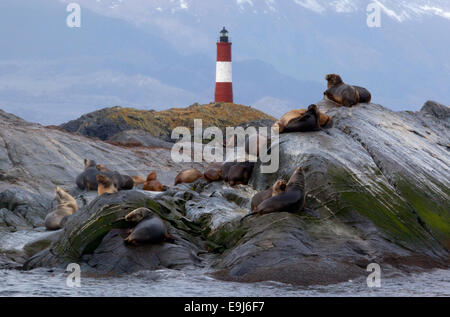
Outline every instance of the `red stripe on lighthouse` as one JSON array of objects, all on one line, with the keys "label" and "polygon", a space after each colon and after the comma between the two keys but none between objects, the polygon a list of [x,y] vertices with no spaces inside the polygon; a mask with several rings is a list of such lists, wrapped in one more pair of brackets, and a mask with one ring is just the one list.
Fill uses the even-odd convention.
[{"label": "red stripe on lighthouse", "polygon": [[233,103],[233,92],[232,83],[230,82],[224,83],[217,82],[216,85],[215,100],[216,102],[220,102]]},{"label": "red stripe on lighthouse", "polygon": [[220,102],[233,103],[232,73],[232,43],[228,42],[217,42],[217,56],[216,79],[215,102]]},{"label": "red stripe on lighthouse", "polygon": [[220,62],[220,61],[225,62],[231,62],[232,60],[232,43],[228,42],[229,43],[218,42],[217,45],[217,61]]}]

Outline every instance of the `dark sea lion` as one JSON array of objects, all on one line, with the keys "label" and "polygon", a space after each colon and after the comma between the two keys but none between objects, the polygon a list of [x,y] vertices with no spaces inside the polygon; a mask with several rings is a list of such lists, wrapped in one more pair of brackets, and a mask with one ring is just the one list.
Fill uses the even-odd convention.
[{"label": "dark sea lion", "polygon": [[217,164],[211,164],[205,171],[203,176],[205,180],[209,183],[219,181],[223,180],[222,179],[222,164],[215,163]]},{"label": "dark sea lion", "polygon": [[277,180],[273,185],[273,186],[266,190],[258,193],[252,198],[251,205],[251,211],[255,211],[258,206],[264,201],[274,196],[276,196],[284,192],[286,188],[286,182],[283,180]]},{"label": "dark sea lion", "polygon": [[225,162],[222,166],[221,171],[222,177],[225,182],[228,182],[228,177],[229,171],[233,165],[234,166],[237,163],[233,162]]},{"label": "dark sea lion", "polygon": [[97,184],[96,177],[99,173],[99,169],[98,171],[96,164],[97,165],[95,161],[87,159],[85,159],[84,162],[85,169],[81,174],[77,176],[76,181],[76,183],[79,189],[84,190],[97,190]]},{"label": "dark sea lion", "polygon": [[253,171],[255,164],[254,162],[238,162],[231,166],[231,167],[228,172],[228,184],[231,186],[239,185],[239,184],[243,185],[247,185],[249,181]]},{"label": "dark sea lion", "polygon": [[118,181],[118,189],[121,190],[132,190],[134,187],[134,183],[133,178],[127,175],[123,175],[117,172],[114,172],[113,175],[114,175],[113,178],[116,177]]},{"label": "dark sea lion", "polygon": [[357,91],[359,95],[359,103],[370,103],[372,98],[371,94],[366,88],[357,86],[354,86],[354,87]]},{"label": "dark sea lion", "polygon": [[175,186],[179,184],[186,183],[193,183],[198,180],[198,179],[203,178],[203,174],[201,172],[196,169],[189,169],[181,172],[176,176],[174,184]]},{"label": "dark sea lion", "polygon": [[370,92],[366,89],[362,87],[354,86],[344,83],[342,79],[339,75],[335,74],[328,74],[325,78],[328,83],[328,89],[323,93],[327,98],[337,103],[346,107],[351,107],[361,102],[371,102],[371,96]]},{"label": "dark sea lion", "polygon": [[274,196],[262,202],[256,209],[256,211],[249,214],[242,218],[241,221],[251,216],[256,214],[263,215],[271,213],[280,212],[286,212],[295,213],[301,211],[305,209],[305,177],[303,169],[300,167],[298,167],[293,174],[290,179],[288,183],[284,192],[276,196]]},{"label": "dark sea lion", "polygon": [[126,216],[125,219],[128,222],[138,223],[127,238],[123,241],[128,244],[131,244],[137,246],[144,244],[156,244],[168,241],[169,242],[174,242],[176,239],[169,234],[165,225],[163,221],[150,210],[146,208],[140,208],[135,210]]},{"label": "dark sea lion", "polygon": [[317,105],[313,104],[308,107],[308,109],[304,115],[298,118],[291,120],[285,127],[283,133],[304,132],[322,131],[319,121],[320,117],[320,113],[319,109]]},{"label": "dark sea lion", "polygon": [[56,187],[56,195],[57,205],[56,209],[47,215],[45,219],[45,225],[48,230],[57,230],[62,228],[64,224],[64,220],[69,216],[73,215],[78,209],[76,200],[68,193],[59,187]]},{"label": "dark sea lion", "polygon": [[[290,111],[281,117],[272,127],[272,129],[278,129],[278,130],[280,134],[284,132],[285,127],[287,126],[290,121],[301,117],[307,112],[307,109],[296,109]],[[321,112],[320,111],[319,121],[319,125],[324,128],[328,128],[332,126],[332,118],[326,114]]]}]

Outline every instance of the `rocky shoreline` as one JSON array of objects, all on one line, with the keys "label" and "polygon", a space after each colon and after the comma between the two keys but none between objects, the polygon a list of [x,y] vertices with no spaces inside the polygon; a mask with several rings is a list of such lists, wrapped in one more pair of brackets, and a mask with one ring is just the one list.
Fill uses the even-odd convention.
[{"label": "rocky shoreline", "polygon": [[[170,184],[176,174],[188,166],[170,162],[170,149],[144,147],[126,148],[26,122],[9,114],[0,111],[0,231],[40,230],[45,216],[54,205],[53,196],[55,186],[64,186],[79,202],[79,211],[69,219],[64,229],[51,233],[42,232],[42,236],[15,253],[0,249],[0,266],[30,269],[41,267],[62,267],[73,262],[81,263],[83,272],[95,275],[127,274],[143,270],[154,270],[164,268],[180,270],[190,267],[204,267],[214,278],[240,282],[274,281],[298,285],[332,284],[365,275],[368,263],[378,263],[386,271],[411,271],[434,268],[449,268],[450,228],[450,117],[449,108],[429,101],[420,112],[393,112],[379,105],[366,104],[351,108],[338,108],[330,101],[320,101],[320,109],[333,117],[334,125],[328,132],[296,133],[282,135],[280,139],[280,170],[273,174],[260,174],[258,166],[248,186],[230,187],[221,182],[209,184],[200,181],[192,185],[178,185],[159,195],[138,190],[126,191],[98,197],[93,193],[82,193],[75,188],[74,178],[82,169],[82,159],[89,157],[110,166],[122,173],[145,175],[151,170],[157,170],[163,183]],[[305,213],[295,214],[281,213],[252,217],[241,223],[240,218],[248,212],[252,196],[279,178],[286,179],[299,164],[306,172],[307,206],[320,214],[320,220]],[[123,244],[127,225],[122,219],[129,211],[142,206],[149,207],[163,219],[171,234],[179,238],[176,242],[153,246],[130,247]],[[200,163],[188,167],[205,168]]]}]

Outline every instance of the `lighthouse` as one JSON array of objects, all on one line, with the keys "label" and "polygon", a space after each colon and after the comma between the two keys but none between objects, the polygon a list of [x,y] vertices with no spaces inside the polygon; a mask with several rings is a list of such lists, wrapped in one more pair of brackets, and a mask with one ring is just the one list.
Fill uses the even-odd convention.
[{"label": "lighthouse", "polygon": [[217,54],[216,77],[215,102],[220,102],[233,103],[232,73],[232,44],[233,43],[229,42],[228,32],[224,26],[221,32],[220,30],[220,39],[217,43]]}]

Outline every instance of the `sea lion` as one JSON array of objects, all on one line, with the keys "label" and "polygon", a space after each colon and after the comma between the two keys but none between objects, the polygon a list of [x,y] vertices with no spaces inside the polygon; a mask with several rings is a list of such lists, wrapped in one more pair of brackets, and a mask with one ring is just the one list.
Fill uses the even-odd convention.
[{"label": "sea lion", "polygon": [[118,182],[118,189],[121,190],[132,190],[134,187],[134,183],[133,178],[127,175],[123,175],[117,172],[113,172],[113,178],[117,178],[116,179]]},{"label": "sea lion", "polygon": [[228,175],[231,168],[233,166],[237,163],[233,162],[227,162],[223,164],[222,165],[221,172],[223,180],[226,182],[228,182]]},{"label": "sea lion", "polygon": [[155,180],[157,180],[157,173],[155,172],[150,172],[147,177],[146,180],[148,182]]},{"label": "sea lion", "polygon": [[283,133],[303,132],[322,131],[319,121],[320,115],[319,107],[314,104],[309,106],[307,111],[303,116],[290,120],[288,124],[284,127]]},{"label": "sea lion", "polygon": [[154,180],[150,181],[146,181],[143,185],[143,189],[144,191],[163,192],[167,191],[168,187],[163,185],[157,180]]},{"label": "sea lion", "polygon": [[358,86],[353,86],[357,91],[359,95],[359,103],[370,103],[372,98],[371,94],[366,88]]},{"label": "sea lion", "polygon": [[111,170],[110,170],[105,166],[101,164],[97,164],[96,167],[98,171],[103,172],[111,172]]},{"label": "sea lion", "polygon": [[222,180],[222,165],[220,164],[211,164],[205,171],[203,176],[205,180],[209,183],[218,181]]},{"label": "sea lion", "polygon": [[57,187],[56,192],[57,208],[52,212],[47,215],[45,219],[45,225],[48,230],[57,230],[62,228],[65,218],[74,214],[78,209],[76,201],[71,195],[59,187]]},{"label": "sea lion", "polygon": [[116,181],[108,176],[104,174],[98,174],[96,178],[97,178],[98,187],[97,192],[98,190],[98,196],[100,196],[106,193],[110,194],[117,193],[118,189],[117,180]]},{"label": "sea lion", "polygon": [[76,181],[76,183],[79,189],[84,190],[97,190],[97,184],[96,177],[99,173],[99,170],[97,169],[97,165],[95,161],[87,159],[84,159],[84,163],[85,169],[81,174],[77,176]]},{"label": "sea lion", "polygon": [[247,215],[240,220],[242,221],[251,216],[256,214],[263,215],[276,212],[286,212],[295,213],[301,211],[305,209],[305,176],[302,167],[298,167],[293,174],[290,179],[288,183],[284,192],[276,196],[274,196],[264,201],[257,207],[255,211]]},{"label": "sea lion", "polygon": [[277,180],[273,185],[273,186],[266,190],[258,193],[252,198],[251,205],[251,211],[255,211],[258,206],[264,201],[274,196],[276,196],[284,192],[286,188],[286,181],[282,180]]},{"label": "sea lion", "polygon": [[328,89],[323,93],[328,99],[346,107],[351,107],[361,102],[369,103],[371,100],[371,96],[370,92],[366,89],[362,87],[354,86],[344,83],[342,79],[339,75],[335,74],[329,74],[324,77],[328,83]]},{"label": "sea lion", "polygon": [[161,243],[166,241],[170,242],[174,242],[176,239],[169,234],[165,225],[161,219],[157,216],[150,210],[146,208],[140,208],[135,210],[126,216],[125,219],[127,222],[131,222],[138,223],[125,240],[124,239],[125,243],[137,246],[144,244],[156,244]]},{"label": "sea lion", "polygon": [[[272,127],[272,129],[278,129],[279,134],[283,133],[285,128],[291,120],[299,118],[303,116],[307,111],[307,109],[296,109],[288,112],[279,119]],[[332,126],[332,118],[326,114],[322,112],[320,112],[319,119],[319,123],[320,127],[324,128],[328,128]]]},{"label": "sea lion", "polygon": [[143,177],[139,176],[131,176],[132,179],[135,185],[141,185],[145,183],[146,181]]},{"label": "sea lion", "polygon": [[239,185],[239,184],[243,185],[247,185],[249,181],[253,171],[255,164],[254,162],[238,162],[231,166],[231,167],[228,172],[227,179],[228,177],[228,184],[231,186]]},{"label": "sea lion", "polygon": [[193,183],[198,180],[198,179],[203,178],[203,174],[201,172],[196,169],[189,169],[181,172],[176,176],[174,184],[175,186],[179,184],[186,183]]}]

